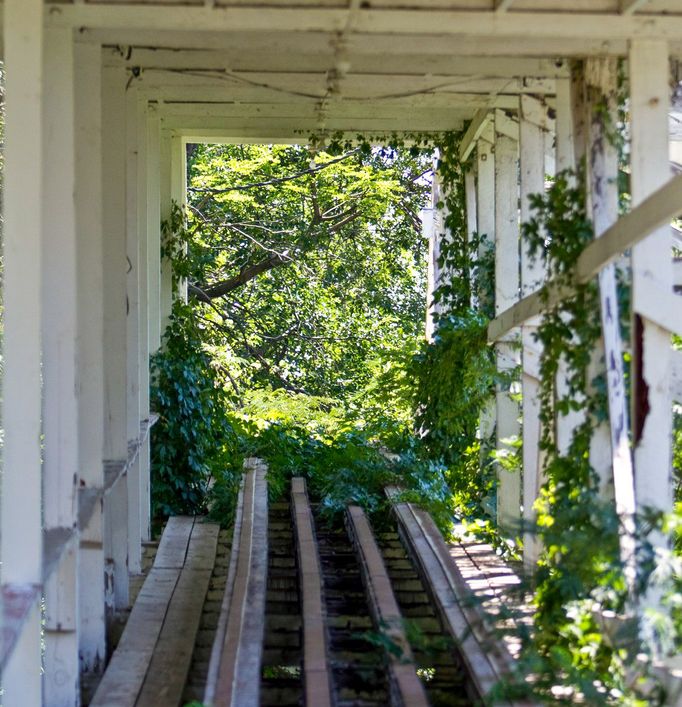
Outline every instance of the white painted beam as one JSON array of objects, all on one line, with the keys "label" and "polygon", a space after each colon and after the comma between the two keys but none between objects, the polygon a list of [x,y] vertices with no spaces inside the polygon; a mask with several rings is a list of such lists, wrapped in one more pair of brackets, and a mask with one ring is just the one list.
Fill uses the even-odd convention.
[{"label": "white painted beam", "polygon": [[[588,281],[603,267],[642,240],[658,228],[665,226],[669,234],[669,221],[682,212],[682,175],[675,176],[662,188],[644,200],[630,212],[621,218],[597,240],[590,243],[584,250],[578,259],[576,269],[578,283]],[[509,330],[542,313],[544,307],[537,294],[531,294],[495,318],[490,324],[488,330],[489,341],[493,342],[504,336]],[[563,297],[570,296],[572,289],[562,290],[551,287],[549,305],[553,305]]]},{"label": "white painted beam", "polygon": [[[126,276],[128,265],[126,255],[126,145],[125,74],[122,70],[105,68],[102,77],[103,155],[103,217],[104,239],[103,259],[104,263],[104,305],[105,436],[104,440],[105,460],[122,463],[127,459],[126,398],[127,365],[126,358],[126,313],[127,309]],[[121,480],[105,499],[105,557],[113,563],[115,600],[117,609],[127,608],[129,599],[128,564],[128,497],[125,480]]]},{"label": "white painted beam", "polygon": [[[103,449],[104,441],[103,267],[102,194],[101,50],[98,45],[79,43],[75,47],[76,89],[76,182],[75,199],[76,205],[79,349],[78,358],[80,383],[79,414],[80,474],[84,489],[101,489],[104,485]],[[91,518],[85,527],[81,527],[79,566],[79,648],[82,676],[95,677],[103,670],[106,657],[106,640],[104,606],[104,566],[102,503],[96,503]]]},{"label": "white painted beam", "polygon": [[[50,28],[45,31],[44,60],[45,82],[43,132],[44,165],[43,184],[43,266],[41,279],[43,302],[43,353],[44,445],[43,459],[44,529],[73,528],[77,525],[77,491],[80,473],[79,441],[78,360],[76,221],[74,197],[75,183],[75,123],[74,66],[72,32],[71,28]],[[45,583],[45,646],[44,699],[47,704],[76,704],[79,695],[78,620],[78,556],[76,544],[71,543],[59,558],[56,569]]]},{"label": "white painted beam", "polygon": [[[261,36],[262,46],[276,45],[276,51],[262,52],[254,48],[254,38],[246,33],[230,39],[230,49],[198,49],[182,52],[173,49],[133,47],[123,53],[119,47],[107,47],[104,51],[105,66],[123,66],[127,67],[208,70],[224,70],[280,73],[285,66],[288,72],[324,72],[334,68],[334,55],[324,42],[312,41],[309,36],[303,45],[299,36],[292,40],[277,36]],[[504,57],[460,57],[447,54],[440,56],[430,56],[412,51],[396,54],[387,64],[385,55],[374,53],[360,53],[359,49],[352,54],[352,73],[363,74],[453,76],[478,76],[516,78],[520,76],[542,78],[569,77],[566,62],[549,59],[540,59],[508,56]]]},{"label": "white painted beam", "polygon": [[[618,291],[615,264],[611,263],[601,269],[598,276],[602,335],[603,361],[593,359],[595,371],[606,372],[609,422],[608,429],[600,424],[594,431],[591,442],[590,460],[600,480],[601,494],[609,498],[612,492],[620,521],[620,549],[629,588],[633,589],[636,575],[635,556],[635,493],[633,467],[629,439],[629,419],[620,328]],[[589,213],[592,217],[595,239],[599,239],[618,219],[618,153],[616,145],[609,139],[608,132],[617,120],[618,104],[618,67],[616,58],[588,58],[585,63],[588,121],[588,143],[587,164]],[[610,448],[610,454],[606,458],[605,451]]]},{"label": "white painted beam", "polygon": [[[137,146],[135,158],[137,166],[136,191],[138,250],[138,351],[139,401],[137,434],[140,438],[140,425],[150,418],[149,375],[150,332],[149,301],[149,271],[150,267],[149,224],[148,170],[149,162],[147,157],[148,143],[148,102],[143,98],[138,96],[136,109],[137,127]],[[138,544],[141,549],[141,542],[150,540],[151,526],[151,516],[150,444],[149,435],[145,435],[139,442],[140,506],[140,535]]]},{"label": "white painted beam", "polygon": [[[648,236],[632,248],[632,306],[635,317],[633,329],[633,433],[637,508],[649,507],[664,512],[672,511],[673,489],[671,474],[671,458],[672,414],[669,386],[671,374],[671,356],[669,332],[650,319],[641,304],[658,288],[672,298],[672,264],[670,256],[670,230],[667,224]],[[631,190],[633,205],[638,205],[665,183],[670,173],[668,153],[669,61],[667,43],[637,40],[631,43],[629,62],[631,133]],[[650,539],[656,545],[666,546],[668,540],[655,532]],[[680,319],[678,307],[676,319]]]},{"label": "white painted beam", "polygon": [[[139,102],[136,88],[130,85],[125,92],[126,175],[125,179],[126,197],[126,259],[127,263],[126,290],[126,423],[128,445],[136,444],[140,433],[141,408],[140,371],[141,325],[140,321],[142,305],[141,301],[142,271],[146,272],[146,263],[142,266],[140,259],[140,216],[143,206],[139,201],[141,191],[139,165],[139,160],[145,158],[142,140],[144,133],[140,134]],[[130,574],[141,574],[142,511],[141,507],[142,483],[139,455],[127,471],[128,505],[128,570]]]},{"label": "white painted beam", "polygon": [[[534,36],[546,39],[607,40],[627,40],[633,36],[677,40],[682,33],[682,19],[675,17],[651,16],[641,17],[631,14],[601,17],[591,13],[564,13],[540,12],[506,13],[501,17],[497,13],[455,10],[375,9],[361,9],[357,15],[355,31],[364,34],[425,35],[447,35],[466,38],[526,38],[531,27]],[[49,24],[112,30],[131,28],[146,29],[158,32],[180,31],[190,27],[197,31],[250,32],[341,32],[346,24],[346,10],[334,8],[269,8],[267,13],[256,7],[213,8],[178,6],[169,13],[166,7],[131,6],[77,5],[60,7],[49,15]],[[497,53],[510,53],[510,46],[504,43]],[[582,50],[578,41],[575,54]]]},{"label": "white painted beam", "polygon": [[160,160],[160,120],[158,103],[149,104],[147,127],[147,218],[148,252],[147,256],[148,270],[148,292],[149,342],[150,354],[155,352],[160,348],[161,334],[160,310],[161,260],[160,249],[161,245]]},{"label": "white painted beam", "polygon": [[460,143],[459,152],[460,163],[466,161],[476,146],[476,143],[488,126],[492,118],[492,113],[486,108],[484,109],[479,109],[474,116],[463,137]]},{"label": "white painted beam", "polygon": [[[0,548],[2,559],[2,583],[36,587],[42,584],[41,490],[41,272],[42,210],[35,205],[42,203],[43,183],[42,114],[43,70],[43,0],[5,0],[3,7],[4,60],[6,69],[5,156],[3,187],[4,218],[3,231],[3,425],[4,429]],[[36,604],[19,630],[14,648],[2,674],[3,704],[7,707],[40,707],[42,703],[40,608]]]},{"label": "white painted beam", "polygon": [[[494,193],[494,202],[483,206],[493,212],[495,220],[494,242],[495,252],[495,311],[502,311],[519,298],[519,273],[518,266],[519,244],[518,201],[518,141],[497,133],[495,140],[494,166],[495,170]],[[521,480],[520,471],[508,471],[499,467],[498,474],[497,513],[498,523],[506,532],[515,536],[518,532],[521,514]],[[508,387],[496,390],[497,450],[501,452],[512,451],[508,440],[518,437],[521,431],[519,420],[520,412],[518,403],[513,400]],[[518,341],[511,340],[497,345],[497,370],[508,373],[520,364]]]},{"label": "white painted beam", "polygon": [[[171,145],[172,137],[169,131],[162,129],[160,139],[160,169],[159,173],[160,183],[160,209],[162,222],[169,223],[171,216],[172,195],[171,190]],[[172,309],[173,296],[172,267],[169,259],[165,256],[161,261],[160,292],[160,328],[162,340],[169,323]],[[162,233],[161,239],[165,238]]]},{"label": "white painted beam", "polygon": [[[533,363],[528,362],[529,352],[534,349],[538,322],[530,320],[521,328],[521,336],[523,347],[522,370],[522,479],[523,517],[529,529],[524,538],[524,562],[531,571],[534,567],[541,550],[534,527],[535,517],[533,506],[542,484],[539,444],[540,434],[540,383],[533,373]],[[544,193],[545,171],[545,154],[544,133],[548,129],[545,121],[546,107],[535,99],[527,101],[522,98],[519,103],[520,203],[520,213],[521,223],[527,223],[531,218],[530,196]],[[526,296],[538,290],[545,278],[544,263],[540,255],[531,256],[528,243],[522,241],[520,249],[521,279],[521,295]]]}]

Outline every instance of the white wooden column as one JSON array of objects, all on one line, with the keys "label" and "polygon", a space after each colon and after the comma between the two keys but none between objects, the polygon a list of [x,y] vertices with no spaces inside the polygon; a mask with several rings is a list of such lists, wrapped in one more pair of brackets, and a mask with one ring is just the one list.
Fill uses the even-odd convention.
[{"label": "white wooden column", "polygon": [[161,239],[160,226],[161,222],[160,183],[160,121],[157,103],[150,103],[147,118],[147,224],[148,244],[147,248],[148,278],[149,345],[151,354],[155,352],[160,348],[161,326],[161,311],[160,307],[161,297],[161,259],[160,255]]},{"label": "white wooden column", "polygon": [[[161,124],[160,147],[160,201],[161,221],[169,222],[171,215],[172,196],[171,185],[171,136],[169,131],[163,128]],[[162,338],[168,325],[172,309],[173,296],[172,269],[170,260],[164,257],[161,261],[160,300],[160,329]]]},{"label": "white wooden column", "polygon": [[[477,174],[476,185],[476,218],[479,235],[486,235],[488,243],[495,243],[495,180],[494,129],[489,123],[481,135],[476,145],[476,170]],[[484,409],[480,413],[479,433],[482,453],[485,457],[495,429],[495,418],[496,410],[494,400]],[[501,496],[507,493],[504,485],[505,479],[501,476],[498,481],[497,498],[498,510]]]},{"label": "white wooden column", "polygon": [[[184,212],[187,202],[187,181],[186,158],[186,144],[182,137],[175,135],[171,137],[171,198]],[[183,278],[183,282],[178,283],[178,291],[173,294],[186,302],[188,297],[187,282]]]},{"label": "white wooden column", "polygon": [[[4,435],[1,507],[2,594],[9,590],[21,591],[28,595],[42,584],[41,480],[41,266],[42,210],[35,205],[42,203],[42,178],[43,0],[5,0],[3,8],[4,57],[6,72],[5,155],[4,179],[3,288],[4,318],[3,358],[3,417]],[[17,638],[17,642],[2,675],[4,707],[40,707],[42,703],[40,607],[36,600]]]},{"label": "white wooden column", "polygon": [[[540,321],[530,321],[522,327],[522,378],[523,496],[524,518],[529,527],[533,525],[535,517],[533,506],[542,484],[539,443],[540,433],[540,385],[537,362],[541,351],[534,338]],[[532,216],[529,195],[544,193],[545,169],[545,134],[549,129],[546,106],[536,99],[523,95],[520,99],[519,136],[520,150],[520,210],[522,223],[528,222]],[[524,241],[521,245],[521,295],[526,296],[539,289],[544,279],[544,264],[540,255],[531,258],[528,244]],[[534,532],[526,533],[524,547],[524,561],[529,568],[535,565],[539,551],[539,544]]]},{"label": "white wooden column", "polygon": [[[566,78],[556,79],[556,110],[556,166],[557,172],[575,168],[574,134],[570,79]],[[583,419],[583,415],[577,411],[571,411],[567,414],[558,416],[556,420],[556,434],[557,448],[561,454],[567,454],[573,437],[573,432]],[[557,375],[557,397],[562,398],[568,395],[567,377],[568,373],[565,358],[561,358]]]},{"label": "white wooden column", "polygon": [[[519,298],[519,270],[518,257],[519,253],[518,178],[518,141],[497,132],[495,143],[495,313],[499,314],[514,304]],[[499,473],[498,504],[498,522],[506,532],[515,534],[519,529],[521,498],[521,473],[500,468]],[[518,403],[512,399],[509,386],[498,388],[496,395],[497,451],[511,450],[508,441],[519,436],[521,431],[519,418],[520,414]],[[514,332],[497,345],[497,370],[509,373],[520,364],[520,354],[518,344],[518,332]]]},{"label": "white wooden column", "polygon": [[[128,268],[126,253],[126,137],[125,71],[117,68],[104,68],[102,78],[103,157],[103,214],[104,246],[103,251],[104,281],[104,350],[105,394],[104,456],[111,469],[127,461],[126,395],[127,365],[126,356],[126,312],[127,308],[126,275]],[[113,567],[114,596],[116,608],[127,608],[129,598],[128,566],[128,495],[125,475],[112,488],[105,499],[105,558]]]},{"label": "white wooden column", "polygon": [[[149,292],[148,198],[147,194],[148,186],[148,160],[147,156],[148,142],[148,100],[144,97],[138,95],[137,106],[137,127],[138,135],[136,156],[137,164],[138,266],[139,301],[138,318],[138,360],[139,382],[139,416],[137,430],[141,435],[141,424],[147,425],[150,414],[149,387],[149,353],[150,349]],[[139,460],[140,494],[140,535],[137,542],[141,553],[141,541],[150,540],[150,456],[149,435],[145,434],[140,441]]]},{"label": "white wooden column", "polygon": [[[126,286],[127,294],[126,339],[127,372],[126,393],[126,422],[128,448],[132,449],[139,443],[140,429],[140,325],[141,297],[140,236],[139,231],[141,206],[139,202],[140,183],[138,169],[138,151],[143,147],[139,131],[138,98],[137,89],[131,85],[126,92],[126,246],[127,268]],[[132,574],[141,574],[141,493],[142,489],[139,453],[129,465],[127,474],[128,508],[128,571]]]},{"label": "white wooden column", "polygon": [[[45,31],[44,60],[45,90],[44,95],[43,250],[42,290],[43,302],[43,337],[44,459],[43,463],[44,523],[47,532],[74,531],[77,525],[77,491],[80,477],[77,356],[76,243],[75,203],[75,114],[73,43],[71,28],[50,28]],[[79,688],[78,635],[78,553],[75,533],[59,560],[45,587],[45,645],[44,700],[47,705],[77,704]]]},{"label": "white wooden column", "polygon": [[[82,493],[95,493],[104,486],[103,450],[104,440],[103,267],[102,202],[101,47],[97,44],[76,43],[75,48],[76,92],[76,220],[77,238],[79,397],[79,440]],[[104,559],[102,502],[98,501],[86,526],[81,528],[79,564],[79,644],[81,680],[98,676],[103,670],[106,657],[106,638],[104,592]]]},{"label": "white wooden column", "polygon": [[[666,512],[672,510],[673,492],[671,473],[671,438],[672,414],[669,384],[671,377],[670,333],[645,317],[647,303],[654,303],[655,308],[679,306],[672,297],[672,266],[669,228],[664,226],[632,248],[632,305],[635,318],[633,329],[633,430],[637,509],[642,510],[647,507]],[[667,43],[660,41],[632,40],[629,53],[631,136],[631,189],[633,206],[637,205],[669,179],[668,146],[669,72]],[[650,537],[655,545],[664,546],[668,541],[658,533]],[[674,316],[680,316],[677,308]]]}]

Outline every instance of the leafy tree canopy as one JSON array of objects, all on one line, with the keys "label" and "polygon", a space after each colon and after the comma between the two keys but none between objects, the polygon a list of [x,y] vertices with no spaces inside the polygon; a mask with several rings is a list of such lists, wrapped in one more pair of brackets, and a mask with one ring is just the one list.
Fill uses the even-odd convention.
[{"label": "leafy tree canopy", "polygon": [[419,216],[430,191],[431,156],[402,150],[357,148],[333,154],[312,147],[279,145],[193,145],[188,150],[189,189],[186,242],[172,244],[181,275],[187,278],[190,295],[200,304],[199,315],[206,324],[238,399],[253,385],[267,385],[296,392],[347,399],[370,381],[377,361],[423,335],[425,300],[425,244]]}]

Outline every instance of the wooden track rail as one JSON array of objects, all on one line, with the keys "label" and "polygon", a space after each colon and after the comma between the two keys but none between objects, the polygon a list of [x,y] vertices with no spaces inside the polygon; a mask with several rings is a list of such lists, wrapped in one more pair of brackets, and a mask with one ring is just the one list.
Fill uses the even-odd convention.
[{"label": "wooden track rail", "polygon": [[215,707],[257,707],[259,703],[266,600],[268,557],[268,506],[265,462],[247,458],[239,496],[232,543],[232,550],[225,593],[210,663],[204,702]]},{"label": "wooden track rail", "polygon": [[[388,486],[386,493],[392,503],[402,541],[424,580],[443,625],[458,645],[471,681],[473,700],[482,700],[496,684],[511,672],[513,659],[501,639],[496,637],[477,601],[471,594],[464,580],[450,555],[442,536],[430,515],[412,504],[399,501],[400,489]],[[534,703],[525,701],[501,702],[495,704],[530,707]]]},{"label": "wooden track rail", "polygon": [[391,703],[394,707],[425,707],[429,704],[423,685],[417,675],[412,651],[404,631],[402,616],[379,548],[374,537],[368,520],[362,508],[355,505],[349,505],[346,512],[346,525],[360,561],[361,572],[375,628],[394,646],[396,650],[387,651],[388,659],[389,684]]},{"label": "wooden track rail", "polygon": [[292,479],[291,488],[292,510],[296,543],[297,562],[302,598],[303,634],[303,664],[305,703],[308,707],[332,707],[331,682],[327,633],[325,627],[325,615],[322,591],[322,577],[313,517],[308,497],[305,479],[298,477]]}]

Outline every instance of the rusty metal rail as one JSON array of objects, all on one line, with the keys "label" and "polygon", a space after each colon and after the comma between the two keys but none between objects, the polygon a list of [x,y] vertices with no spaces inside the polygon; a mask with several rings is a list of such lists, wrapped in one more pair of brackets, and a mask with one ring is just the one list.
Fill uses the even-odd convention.
[{"label": "rusty metal rail", "polygon": [[221,614],[211,657],[204,702],[215,707],[257,707],[259,703],[267,581],[268,553],[267,531],[268,527],[268,506],[265,462],[255,459],[246,459],[234,528],[231,557]]},{"label": "rusty metal rail", "polygon": [[331,680],[329,669],[328,648],[323,595],[321,569],[312,513],[307,492],[306,483],[303,478],[293,478],[291,485],[292,511],[294,523],[299,580],[302,597],[303,639],[303,661],[305,704],[311,707],[332,707]]},{"label": "rusty metal rail", "polygon": [[362,508],[351,504],[346,511],[346,524],[360,560],[362,575],[375,627],[390,645],[390,650],[386,650],[388,660],[389,686],[392,706],[397,707],[426,707],[429,703],[422,683],[417,674],[413,654],[404,629],[402,616],[380,551],[367,518]]}]

